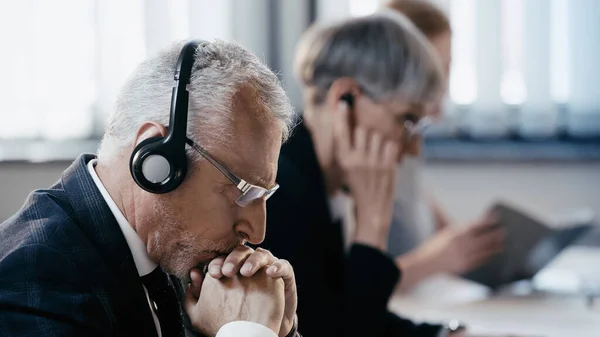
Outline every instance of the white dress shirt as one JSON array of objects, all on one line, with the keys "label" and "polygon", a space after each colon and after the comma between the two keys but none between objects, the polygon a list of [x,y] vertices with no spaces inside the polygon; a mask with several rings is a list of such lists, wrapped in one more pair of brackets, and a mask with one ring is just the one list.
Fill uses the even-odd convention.
[{"label": "white dress shirt", "polygon": [[[149,258],[146,247],[141,239],[133,229],[116,204],[102,183],[96,172],[94,166],[98,160],[94,159],[88,163],[88,169],[92,178],[118,223],[122,231],[131,252],[140,277],[148,274],[154,270],[158,265]],[[257,323],[244,321],[236,321],[225,324],[221,327],[215,337],[236,337],[240,336],[247,337],[278,337],[275,333],[267,327]],[[157,331],[159,337],[162,337],[159,321],[154,311],[145,286],[143,285],[147,300],[151,310]]]}]

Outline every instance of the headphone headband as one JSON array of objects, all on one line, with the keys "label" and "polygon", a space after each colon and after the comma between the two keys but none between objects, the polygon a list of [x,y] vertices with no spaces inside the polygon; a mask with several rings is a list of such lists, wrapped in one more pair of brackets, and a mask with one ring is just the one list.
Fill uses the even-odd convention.
[{"label": "headphone headband", "polygon": [[195,41],[191,41],[184,46],[179,56],[174,77],[175,82],[172,91],[172,96],[170,118],[168,134],[164,143],[171,143],[175,146],[185,148],[187,130],[187,126],[189,99],[189,93],[187,90],[187,86],[190,82],[195,57],[195,53],[198,47],[199,43]]},{"label": "headphone headband", "polygon": [[163,137],[153,137],[145,140],[136,146],[130,158],[130,172],[135,182],[143,189],[152,193],[167,193],[178,187],[183,181],[187,173],[188,162],[186,152],[187,124],[188,116],[189,94],[187,87],[190,81],[195,58],[195,53],[200,43],[196,41],[192,41],[185,44],[179,55],[174,76],[175,83],[172,92],[170,118],[167,135]]}]

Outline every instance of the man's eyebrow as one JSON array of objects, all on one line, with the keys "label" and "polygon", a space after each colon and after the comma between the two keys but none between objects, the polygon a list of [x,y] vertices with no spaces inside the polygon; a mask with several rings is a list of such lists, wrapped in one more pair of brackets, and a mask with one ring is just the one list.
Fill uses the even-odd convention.
[{"label": "man's eyebrow", "polygon": [[253,180],[249,183],[255,184],[258,186],[268,189],[272,188],[273,183],[267,181],[259,175],[254,172],[251,172],[250,175],[250,179],[252,179]]}]

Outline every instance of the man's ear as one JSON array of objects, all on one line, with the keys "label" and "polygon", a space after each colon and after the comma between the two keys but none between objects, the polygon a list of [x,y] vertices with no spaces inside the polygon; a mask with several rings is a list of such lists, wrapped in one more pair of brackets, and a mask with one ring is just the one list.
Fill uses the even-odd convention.
[{"label": "man's ear", "polygon": [[342,97],[349,94],[355,97],[359,96],[361,93],[360,87],[354,79],[349,77],[344,77],[335,80],[330,87],[327,94],[326,103],[330,111],[336,111],[339,101],[342,100]]},{"label": "man's ear", "polygon": [[143,141],[152,137],[157,137],[155,136],[164,137],[167,135],[168,131],[166,127],[157,122],[147,121],[142,124],[137,130],[136,137],[134,143],[134,147]]}]

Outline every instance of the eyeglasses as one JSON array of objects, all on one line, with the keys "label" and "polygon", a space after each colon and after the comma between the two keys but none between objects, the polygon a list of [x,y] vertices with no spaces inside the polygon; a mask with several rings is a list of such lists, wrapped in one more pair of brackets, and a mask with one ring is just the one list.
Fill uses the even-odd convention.
[{"label": "eyeglasses", "polygon": [[422,118],[416,122],[409,120],[405,120],[403,124],[405,136],[405,141],[410,141],[414,137],[422,135],[427,128],[433,123],[433,120],[428,116]]},{"label": "eyeglasses", "polygon": [[251,184],[238,177],[233,173],[224,165],[219,162],[202,147],[186,137],[186,143],[190,146],[206,159],[218,170],[233,183],[242,194],[236,199],[236,204],[243,208],[255,200],[263,198],[265,201],[270,198],[279,187],[278,183],[272,189],[266,189],[262,187]]}]

